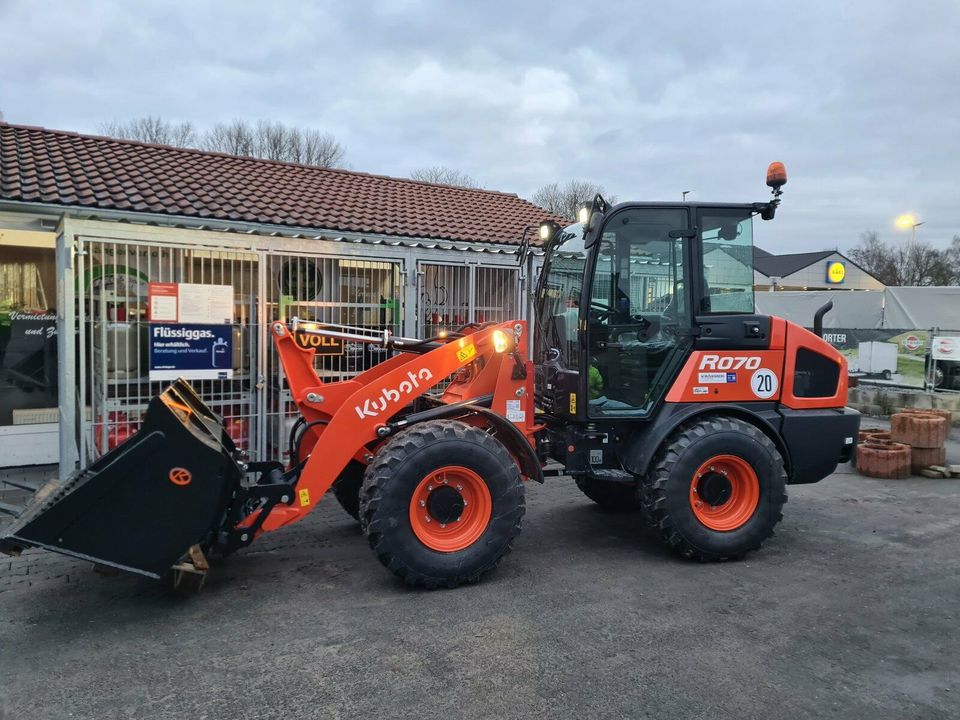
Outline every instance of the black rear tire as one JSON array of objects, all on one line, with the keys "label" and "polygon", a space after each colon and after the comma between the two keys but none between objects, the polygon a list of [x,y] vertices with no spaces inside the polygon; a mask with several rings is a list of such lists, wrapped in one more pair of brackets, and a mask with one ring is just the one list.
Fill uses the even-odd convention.
[{"label": "black rear tire", "polygon": [[[512,455],[498,440],[481,429],[459,421],[443,420],[421,423],[396,435],[382,447],[366,471],[360,494],[360,516],[361,526],[380,562],[410,585],[429,588],[451,587],[478,581],[482,575],[493,569],[510,549],[521,528],[521,520],[525,510],[524,489],[519,468]],[[452,551],[442,551],[429,547],[418,535],[425,527],[420,520],[420,530],[415,530],[411,520],[411,511],[421,512],[417,494],[423,492],[423,481],[434,473],[450,467],[461,468],[476,476],[476,482],[489,492],[489,512],[484,515],[486,524],[478,527],[479,535],[466,546]],[[447,527],[435,519],[430,528]],[[452,528],[457,520],[447,518],[445,522]],[[425,519],[431,512],[428,505],[423,511]],[[451,483],[446,492],[453,492]]]},{"label": "black rear tire", "polygon": [[351,460],[333,485],[333,492],[338,502],[347,514],[359,521],[360,502],[359,495],[364,477],[365,466],[356,460]]},{"label": "black rear tire", "polygon": [[[668,546],[683,557],[704,561],[736,559],[751,551],[759,549],[762,543],[773,534],[775,525],[782,519],[782,508],[786,500],[786,475],[782,456],[771,439],[756,427],[742,420],[723,416],[716,416],[698,420],[681,427],[666,441],[655,459],[649,474],[641,484],[640,497],[646,516]],[[760,492],[755,509],[747,519],[734,529],[721,531],[707,526],[694,512],[692,489],[699,469],[713,457],[736,457],[752,468]]]},{"label": "black rear tire", "polygon": [[574,478],[578,488],[591,500],[605,510],[617,512],[625,512],[638,510],[641,506],[637,493],[636,486],[616,482],[606,481],[583,475],[579,475]]}]

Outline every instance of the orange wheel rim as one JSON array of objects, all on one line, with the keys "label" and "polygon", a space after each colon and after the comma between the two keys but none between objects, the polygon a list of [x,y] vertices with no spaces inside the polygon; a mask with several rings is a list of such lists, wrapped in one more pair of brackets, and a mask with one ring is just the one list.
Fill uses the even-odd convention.
[{"label": "orange wheel rim", "polygon": [[427,547],[438,552],[457,552],[470,546],[482,536],[490,521],[492,514],[492,500],[488,487],[479,474],[465,467],[450,465],[434,470],[423,478],[414,491],[410,502],[409,513],[410,524],[416,537]]},{"label": "orange wheel rim", "polygon": [[756,472],[748,462],[734,455],[716,455],[707,460],[698,468],[691,481],[689,495],[690,505],[697,520],[706,527],[718,531],[731,531],[742,527],[754,514],[760,501],[760,487]]}]

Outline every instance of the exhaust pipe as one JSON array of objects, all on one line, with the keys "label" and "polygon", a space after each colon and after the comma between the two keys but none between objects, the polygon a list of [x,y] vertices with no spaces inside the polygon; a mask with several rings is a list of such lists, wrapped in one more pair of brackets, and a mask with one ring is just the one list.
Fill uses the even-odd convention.
[{"label": "exhaust pipe", "polygon": [[823,336],[823,318],[833,307],[833,301],[830,300],[816,311],[814,318],[814,326],[813,330],[816,335],[822,338]]}]

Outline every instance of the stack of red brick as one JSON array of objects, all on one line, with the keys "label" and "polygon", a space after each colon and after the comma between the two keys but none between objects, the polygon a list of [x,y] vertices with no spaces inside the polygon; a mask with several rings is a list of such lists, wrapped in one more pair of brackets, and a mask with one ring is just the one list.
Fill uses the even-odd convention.
[{"label": "stack of red brick", "polygon": [[857,454],[857,469],[866,476],[881,478],[905,478],[914,473],[930,477],[951,477],[951,468],[946,465],[945,443],[950,431],[951,413],[944,410],[917,410],[911,409],[892,415],[890,432],[861,431]]}]

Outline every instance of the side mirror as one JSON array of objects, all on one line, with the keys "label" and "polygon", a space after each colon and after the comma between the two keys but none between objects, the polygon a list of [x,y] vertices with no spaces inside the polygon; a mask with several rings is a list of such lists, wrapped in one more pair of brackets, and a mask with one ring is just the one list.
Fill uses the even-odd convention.
[{"label": "side mirror", "polygon": [[581,208],[578,219],[583,224],[584,230],[585,248],[589,248],[594,244],[600,236],[599,228],[602,226],[602,221],[603,217],[609,208],[608,204],[598,192],[594,198],[589,209],[585,207]]}]

